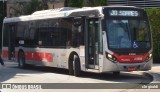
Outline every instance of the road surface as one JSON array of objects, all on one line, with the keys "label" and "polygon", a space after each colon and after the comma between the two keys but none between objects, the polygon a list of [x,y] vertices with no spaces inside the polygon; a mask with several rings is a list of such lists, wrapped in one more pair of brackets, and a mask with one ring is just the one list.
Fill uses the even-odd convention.
[{"label": "road surface", "polygon": [[[142,86],[143,83],[148,83],[152,82],[152,78],[147,74],[143,72],[123,72],[119,75],[121,76],[113,76],[111,73],[103,74],[87,73],[83,72],[81,77],[77,77],[69,75],[67,70],[63,69],[59,69],[50,67],[39,67],[41,66],[35,67],[31,67],[24,69],[17,68],[18,64],[14,62],[5,62],[7,66],[6,68],[0,67],[0,82],[3,83],[62,83],[62,86],[69,85],[64,83],[71,83],[73,86],[75,82],[75,87],[78,83],[78,86],[81,82],[83,88],[84,87],[86,88],[84,89],[67,89],[67,90],[58,86],[58,88],[54,89],[33,89],[31,90],[27,89],[23,89],[23,91],[24,92],[30,91],[31,92],[36,92],[34,91],[43,92],[69,92],[77,90],[75,91],[82,92],[82,91],[91,92],[89,91],[95,92],[99,91],[100,92],[108,91],[117,92],[124,92],[131,91],[135,89],[139,86]],[[96,88],[94,85],[94,84],[98,84],[102,85],[102,83],[106,83],[107,85],[111,85],[111,86],[115,83],[119,86],[121,86],[121,83],[128,87],[125,89],[126,88],[121,89],[117,89],[113,87],[112,89],[97,87],[98,89],[93,89]],[[1,92],[21,92],[22,90],[18,89],[1,89],[0,88]],[[91,83],[92,86],[88,85],[90,84],[85,85],[84,83]],[[87,87],[92,88],[90,89],[86,89]],[[135,84],[133,85],[128,85],[130,84]]]}]

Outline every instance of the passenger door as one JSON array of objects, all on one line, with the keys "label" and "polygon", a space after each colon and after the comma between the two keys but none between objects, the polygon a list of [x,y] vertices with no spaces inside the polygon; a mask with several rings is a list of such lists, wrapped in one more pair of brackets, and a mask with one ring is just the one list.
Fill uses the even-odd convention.
[{"label": "passenger door", "polygon": [[98,55],[99,51],[99,22],[98,18],[90,18],[86,20],[86,32],[87,30],[86,35],[86,45],[85,43],[86,47],[86,59],[88,64],[88,68],[95,69],[99,69],[98,64],[99,66],[99,61],[98,57],[99,53]]}]

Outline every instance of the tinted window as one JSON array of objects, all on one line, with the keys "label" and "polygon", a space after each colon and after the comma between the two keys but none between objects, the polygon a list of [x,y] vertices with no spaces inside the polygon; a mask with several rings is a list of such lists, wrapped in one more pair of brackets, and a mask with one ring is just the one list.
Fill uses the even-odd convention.
[{"label": "tinted window", "polygon": [[149,27],[147,26],[147,22],[143,20],[108,20],[106,21],[107,27],[107,33],[109,45],[109,48],[115,48],[113,49],[124,48],[132,48],[136,49],[141,48],[146,49],[144,48],[149,48],[151,47],[149,33],[150,33],[149,31]]},{"label": "tinted window", "polygon": [[3,46],[8,46],[8,39],[9,41],[8,36],[9,32],[8,34],[9,29],[9,25],[8,24],[4,24],[3,35]]}]

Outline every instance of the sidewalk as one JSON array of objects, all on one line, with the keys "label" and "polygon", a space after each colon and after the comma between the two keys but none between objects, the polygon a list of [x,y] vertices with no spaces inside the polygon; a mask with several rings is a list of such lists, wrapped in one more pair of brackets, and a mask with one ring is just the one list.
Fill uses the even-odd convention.
[{"label": "sidewalk", "polygon": [[153,76],[153,82],[151,83],[160,83],[160,64],[153,64],[152,69],[147,72]]}]

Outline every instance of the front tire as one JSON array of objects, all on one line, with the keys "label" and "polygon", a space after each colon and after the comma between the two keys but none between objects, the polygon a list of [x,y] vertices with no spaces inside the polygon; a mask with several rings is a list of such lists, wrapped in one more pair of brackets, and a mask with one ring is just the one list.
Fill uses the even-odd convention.
[{"label": "front tire", "polygon": [[74,74],[73,65],[73,58],[70,57],[68,66],[69,68],[68,69],[69,71],[69,75],[73,75]]},{"label": "front tire", "polygon": [[75,55],[74,59],[73,63],[74,61],[74,76],[78,77],[79,75],[80,77],[81,72],[80,61],[77,55],[76,57]]},{"label": "front tire", "polygon": [[23,52],[19,52],[18,57],[18,67],[21,68],[25,68],[26,66],[25,61],[25,57]]}]

